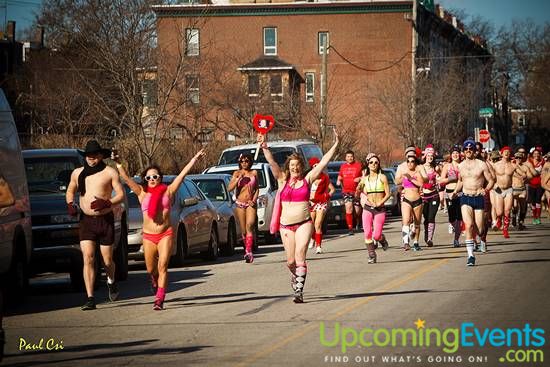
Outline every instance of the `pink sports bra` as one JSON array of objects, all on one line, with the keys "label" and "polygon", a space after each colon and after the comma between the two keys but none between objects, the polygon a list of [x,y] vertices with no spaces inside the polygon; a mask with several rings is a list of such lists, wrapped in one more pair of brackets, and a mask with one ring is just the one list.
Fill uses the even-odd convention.
[{"label": "pink sports bra", "polygon": [[[147,193],[142,202],[141,205],[142,212],[146,212],[148,209],[150,200],[151,200],[152,195],[151,193]],[[164,195],[163,195],[161,203],[162,207],[163,210],[168,209],[170,209],[170,200],[169,196],[166,194]]]},{"label": "pink sports bra", "polygon": [[[404,188],[419,188],[411,182],[408,178],[404,177],[403,176],[402,184]],[[413,178],[416,178],[415,174],[414,176],[410,176]]]},{"label": "pink sports bra", "polygon": [[[296,189],[291,186],[288,181],[281,192],[280,197],[281,201],[288,202],[308,202],[310,195],[309,186],[307,180],[303,179],[303,183],[302,186]],[[295,181],[296,183],[300,181]]]}]

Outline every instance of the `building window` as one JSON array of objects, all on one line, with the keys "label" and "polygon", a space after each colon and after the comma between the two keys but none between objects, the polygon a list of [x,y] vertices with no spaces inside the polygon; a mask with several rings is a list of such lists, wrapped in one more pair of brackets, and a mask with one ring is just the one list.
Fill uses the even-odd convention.
[{"label": "building window", "polygon": [[259,75],[249,75],[248,78],[248,93],[249,97],[255,97],[259,96],[260,92],[260,80]]},{"label": "building window", "polygon": [[326,46],[327,48],[327,53],[328,55],[329,51],[328,47],[330,47],[329,38],[329,33],[327,32],[319,32],[318,35],[318,50],[320,55],[322,55],[324,51],[324,47]]},{"label": "building window", "polygon": [[146,107],[151,108],[155,108],[157,104],[157,100],[158,96],[157,97],[156,81],[147,79],[142,82],[142,91],[143,105]]},{"label": "building window", "polygon": [[198,56],[199,54],[199,50],[200,46],[199,41],[199,29],[186,29],[186,55],[189,56]]},{"label": "building window", "polygon": [[192,103],[197,105],[200,101],[199,81],[199,77],[197,75],[187,75],[186,78],[186,87],[188,95],[188,100]]},{"label": "building window", "polygon": [[267,28],[263,28],[264,49],[264,55],[269,56],[277,55],[277,28],[271,27]]},{"label": "building window", "polygon": [[314,102],[314,89],[315,73],[311,72],[306,72],[305,75],[305,86],[306,102]]},{"label": "building window", "polygon": [[281,101],[283,97],[282,80],[281,75],[272,75],[270,79],[270,89],[271,99],[274,101]]}]

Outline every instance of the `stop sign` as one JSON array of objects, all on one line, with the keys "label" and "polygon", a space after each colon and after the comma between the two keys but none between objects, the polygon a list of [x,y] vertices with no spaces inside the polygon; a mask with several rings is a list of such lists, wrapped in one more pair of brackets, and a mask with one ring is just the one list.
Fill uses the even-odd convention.
[{"label": "stop sign", "polygon": [[482,143],[486,143],[489,141],[490,137],[490,133],[488,130],[482,129],[484,130],[479,130],[479,141]]}]

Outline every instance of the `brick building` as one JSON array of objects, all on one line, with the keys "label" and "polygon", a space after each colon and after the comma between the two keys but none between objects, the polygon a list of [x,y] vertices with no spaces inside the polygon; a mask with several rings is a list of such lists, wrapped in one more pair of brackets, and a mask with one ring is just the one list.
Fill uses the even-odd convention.
[{"label": "brick building", "polygon": [[[179,97],[187,100],[175,119],[187,129],[214,131],[217,138],[251,138],[251,117],[255,113],[274,114],[278,129],[272,134],[284,137],[321,137],[324,131],[319,126],[336,125],[345,135],[346,142],[362,152],[375,150],[389,157],[395,149],[412,142],[422,145],[446,129],[444,125],[436,127],[428,121],[418,128],[411,121],[427,116],[417,100],[433,100],[434,106],[447,104],[428,96],[419,96],[420,85],[431,85],[432,81],[448,73],[446,66],[455,57],[462,66],[462,80],[476,79],[475,94],[462,117],[444,123],[459,124],[465,135],[474,127],[478,107],[487,103],[490,59],[481,39],[468,36],[458,20],[438,6],[430,10],[415,1],[252,2],[240,0],[224,3],[153,6],[157,15],[158,44],[165,73],[178,71],[186,75],[181,80]],[[326,46],[326,88],[323,88],[323,54]],[[320,107],[326,96],[326,114]]]}]

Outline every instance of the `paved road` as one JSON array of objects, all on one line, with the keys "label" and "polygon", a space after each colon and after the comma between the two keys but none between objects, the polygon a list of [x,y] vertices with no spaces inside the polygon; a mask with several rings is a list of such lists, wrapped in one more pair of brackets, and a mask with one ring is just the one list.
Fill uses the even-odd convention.
[{"label": "paved road", "polygon": [[[170,291],[164,312],[153,312],[146,275],[142,264],[134,264],[128,281],[121,283],[122,299],[113,303],[101,303],[96,311],[80,312],[83,295],[71,292],[65,277],[47,277],[33,281],[30,296],[23,306],[9,314],[5,321],[7,339],[5,365],[16,366],[40,365],[45,366],[200,366],[290,366],[357,365],[437,366],[473,365],[496,366],[509,349],[541,350],[549,360],[548,346],[533,347],[537,335],[525,328],[550,330],[550,266],[549,220],[545,218],[542,225],[523,232],[513,232],[507,241],[497,234],[490,234],[489,253],[477,255],[478,266],[466,268],[466,248],[452,248],[442,213],[436,231],[436,246],[418,253],[404,252],[399,248],[400,224],[392,219],[386,229],[392,247],[386,252],[379,251],[379,263],[368,266],[362,235],[332,235],[326,241],[324,255],[308,254],[309,271],[304,304],[296,305],[291,302],[289,276],[284,263],[281,245],[263,247],[252,265],[243,264],[239,255],[213,263],[191,261],[188,266],[170,270]],[[501,341],[495,328],[511,328],[522,329],[510,334],[512,348],[501,347],[459,346],[455,353],[446,353],[443,349],[451,350],[456,346],[454,329],[472,333],[464,340]],[[36,343],[52,338],[65,349],[27,351],[19,351],[20,338]],[[416,346],[412,346],[413,335],[403,347],[398,333],[394,336],[395,346],[391,345],[392,328],[408,329],[417,336]],[[364,345],[348,346],[343,353],[341,339],[336,338],[345,330],[345,339],[352,344],[355,335]],[[520,338],[525,345],[525,332],[530,332],[530,347],[514,348]],[[431,345],[427,347],[423,335],[430,330]],[[101,300],[107,297],[103,286],[96,296]],[[527,358],[525,352],[514,358]],[[438,332],[441,344],[436,347]],[[375,338],[378,346],[369,345]],[[539,362],[527,365],[546,365]]]}]

